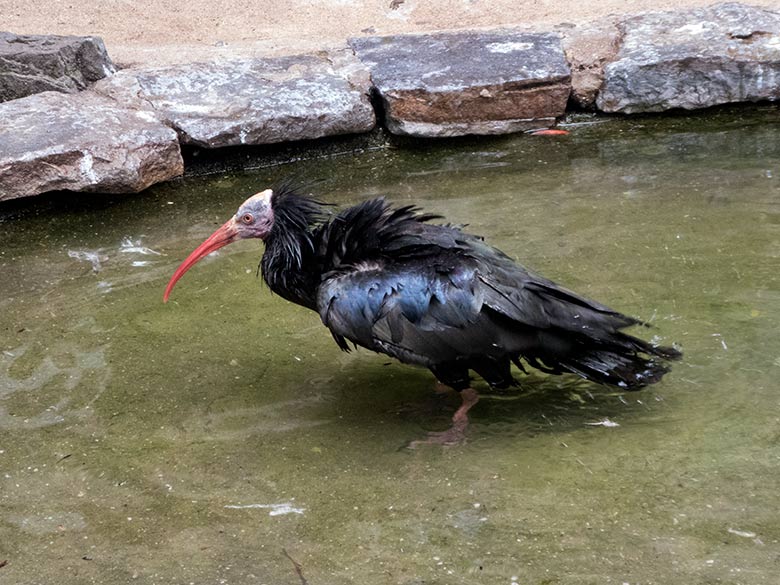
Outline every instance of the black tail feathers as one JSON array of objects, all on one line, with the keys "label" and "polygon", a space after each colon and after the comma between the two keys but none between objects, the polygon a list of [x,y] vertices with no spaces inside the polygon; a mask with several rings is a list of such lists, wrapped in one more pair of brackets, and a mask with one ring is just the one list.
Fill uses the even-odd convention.
[{"label": "black tail feathers", "polygon": [[[663,346],[655,346],[642,340],[619,332],[611,342],[584,345],[574,352],[554,358],[548,356],[531,359],[526,358],[532,366],[547,372],[557,374],[568,372],[574,373],[586,379],[597,383],[615,386],[627,390],[637,390],[660,381],[670,368],[669,361],[681,359],[682,353],[673,347]],[[539,359],[545,363],[540,365]]]}]

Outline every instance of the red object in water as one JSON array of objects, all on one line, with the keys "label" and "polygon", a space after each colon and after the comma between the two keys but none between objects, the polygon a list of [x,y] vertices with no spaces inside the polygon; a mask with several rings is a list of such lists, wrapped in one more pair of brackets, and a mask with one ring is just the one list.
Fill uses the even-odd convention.
[{"label": "red object in water", "polygon": [[535,130],[528,133],[535,135],[543,135],[547,136],[560,135],[568,135],[570,131],[559,129],[545,128],[547,129],[543,129]]}]

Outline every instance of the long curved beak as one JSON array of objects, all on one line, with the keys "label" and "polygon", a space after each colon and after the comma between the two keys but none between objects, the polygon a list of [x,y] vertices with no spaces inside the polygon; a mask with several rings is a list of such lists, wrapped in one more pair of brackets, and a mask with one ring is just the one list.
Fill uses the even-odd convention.
[{"label": "long curved beak", "polygon": [[232,218],[219,228],[201,244],[184,260],[176,270],[168,283],[163,296],[163,301],[167,302],[171,292],[177,282],[191,267],[208,254],[233,242],[240,238],[235,219]]}]

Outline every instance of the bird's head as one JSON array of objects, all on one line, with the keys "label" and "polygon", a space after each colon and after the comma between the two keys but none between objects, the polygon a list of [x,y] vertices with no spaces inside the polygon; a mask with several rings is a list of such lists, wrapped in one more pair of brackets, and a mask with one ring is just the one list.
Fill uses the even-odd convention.
[{"label": "bird's head", "polygon": [[274,220],[274,214],[272,204],[274,193],[270,188],[249,197],[239,208],[235,215],[220,227],[189,255],[181,264],[174,273],[166,287],[163,299],[166,303],[170,294],[177,281],[194,265],[201,259],[212,252],[238,240],[250,238],[259,238],[264,240],[270,234]]}]

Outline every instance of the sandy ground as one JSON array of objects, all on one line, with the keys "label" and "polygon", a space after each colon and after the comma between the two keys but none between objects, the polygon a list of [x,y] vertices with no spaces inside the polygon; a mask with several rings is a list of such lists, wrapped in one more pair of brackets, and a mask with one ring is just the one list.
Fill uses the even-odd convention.
[{"label": "sandy ground", "polygon": [[[82,0],[47,0],[32,3],[27,0],[0,0],[0,29],[24,34],[59,34],[98,35],[103,38],[113,59],[122,65],[183,62],[237,54],[273,55],[298,53],[341,45],[346,38],[354,36],[449,29],[528,25],[537,31],[562,23],[580,24],[614,13],[628,13],[710,5],[711,1],[685,0],[598,0],[594,2],[542,0],[188,0],[107,0],[98,2]],[[749,3],[780,10],[780,0],[753,0]]]}]

